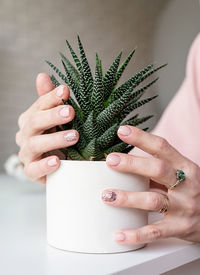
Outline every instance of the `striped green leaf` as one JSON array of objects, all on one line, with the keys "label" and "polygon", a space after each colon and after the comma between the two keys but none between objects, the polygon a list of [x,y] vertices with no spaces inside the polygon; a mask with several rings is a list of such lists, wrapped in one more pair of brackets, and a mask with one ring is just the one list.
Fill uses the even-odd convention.
[{"label": "striped green leaf", "polygon": [[77,85],[78,87],[79,85],[78,86],[79,82],[79,74],[75,67],[73,66],[66,56],[64,56],[60,51],[59,53],[63,61],[66,65],[68,67],[68,71],[69,70],[74,81]]},{"label": "striped green leaf", "polygon": [[128,104],[126,108],[121,112],[119,116],[119,120],[121,121],[126,118],[126,116],[136,109],[149,102],[156,98],[159,95],[155,95],[155,96],[147,98],[137,102],[135,102]]},{"label": "striped green leaf", "polygon": [[120,53],[116,58],[108,70],[103,78],[104,94],[104,100],[108,100],[107,99],[111,93],[114,87],[115,83],[114,81],[116,76],[117,71],[120,61],[122,53],[121,51]]},{"label": "striped green leaf", "polygon": [[73,59],[79,72],[81,73],[82,72],[82,68],[81,63],[79,59],[73,49],[68,41],[66,40],[67,45],[69,49]]},{"label": "striped green leaf", "polygon": [[115,124],[106,130],[101,136],[97,138],[97,144],[98,144],[100,149],[103,150],[111,146],[113,143],[117,134],[117,131],[119,127],[119,126],[117,123]]},{"label": "striped green leaf", "polygon": [[97,115],[104,110],[104,91],[102,82],[102,78],[99,71],[98,64],[96,64],[95,75],[94,84],[92,93],[91,98],[90,100],[95,114]]},{"label": "striped green leaf", "polygon": [[79,35],[78,38],[78,42],[80,53],[81,62],[82,66],[82,70],[84,75],[84,79],[86,84],[86,89],[89,95],[92,93],[93,83],[93,79],[90,67],[88,63],[88,61],[82,44]]},{"label": "striped green leaf", "polygon": [[122,64],[117,71],[116,76],[114,82],[114,86],[116,85],[120,78],[121,78],[122,74],[130,61],[135,52],[136,49],[134,49],[125,60]]}]

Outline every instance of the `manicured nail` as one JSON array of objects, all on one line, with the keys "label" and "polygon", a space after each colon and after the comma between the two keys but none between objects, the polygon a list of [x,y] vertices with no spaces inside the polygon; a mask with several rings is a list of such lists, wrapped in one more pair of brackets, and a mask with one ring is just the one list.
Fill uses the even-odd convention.
[{"label": "manicured nail", "polygon": [[113,155],[108,155],[106,159],[106,162],[111,165],[118,165],[119,164],[121,160],[119,156],[117,155],[111,154]]},{"label": "manicured nail", "polygon": [[66,106],[62,108],[59,113],[60,113],[61,116],[66,118],[67,117],[69,116],[69,106]]},{"label": "manicured nail", "polygon": [[118,133],[124,136],[128,136],[131,132],[131,131],[130,127],[126,126],[122,126],[118,129]]},{"label": "manicured nail", "polygon": [[64,93],[64,86],[60,86],[57,91],[56,94],[58,97],[62,97]]},{"label": "manicured nail", "polygon": [[75,131],[70,131],[72,132],[69,132],[64,135],[64,139],[67,141],[73,141],[77,139],[77,136]]},{"label": "manicured nail", "polygon": [[122,232],[118,232],[114,234],[114,237],[116,241],[124,241],[126,237],[124,233]]},{"label": "manicured nail", "polygon": [[108,192],[103,192],[102,197],[103,200],[105,201],[112,202],[116,200],[117,196],[117,194],[115,192],[111,191],[106,191]]},{"label": "manicured nail", "polygon": [[52,166],[56,166],[57,164],[57,158],[55,157],[51,158],[50,158],[47,163],[48,165],[52,167]]}]

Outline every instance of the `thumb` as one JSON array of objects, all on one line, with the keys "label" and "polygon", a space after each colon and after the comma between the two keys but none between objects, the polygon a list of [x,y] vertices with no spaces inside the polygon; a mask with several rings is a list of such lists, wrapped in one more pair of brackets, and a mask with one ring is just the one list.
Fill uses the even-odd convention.
[{"label": "thumb", "polygon": [[41,73],[37,75],[36,80],[36,87],[38,95],[39,96],[43,95],[53,90],[55,87],[52,82],[49,75],[45,73]]}]

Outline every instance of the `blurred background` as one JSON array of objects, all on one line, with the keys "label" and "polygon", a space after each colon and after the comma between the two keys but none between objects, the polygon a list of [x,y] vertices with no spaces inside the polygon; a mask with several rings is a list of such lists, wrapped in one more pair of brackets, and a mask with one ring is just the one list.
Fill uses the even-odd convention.
[{"label": "blurred background", "polygon": [[0,156],[0,171],[3,171],[3,163],[13,152],[18,152],[18,148],[15,142],[15,135],[18,130],[17,120],[20,114],[26,110],[37,98],[35,83],[35,79],[38,73],[43,72],[51,73],[50,69],[44,60],[49,60],[61,67],[58,52],[63,52],[71,59],[65,44],[65,39],[69,40],[73,47],[77,50],[76,34],[80,36],[93,71],[96,51],[103,62],[104,72],[119,52],[123,49],[123,60],[136,45],[137,47],[136,53],[123,76],[122,82],[140,69],[155,61],[159,64],[168,63],[167,67],[158,72],[160,79],[153,87],[146,92],[146,96],[151,96],[155,94],[159,94],[158,98],[139,110],[141,114],[155,114],[154,118],[147,123],[151,130],[155,125],[167,105],[180,86],[184,77],[187,54],[191,44],[200,29],[200,9],[198,0],[128,0],[124,1],[116,0],[36,0],[32,1],[24,0],[0,0]]}]

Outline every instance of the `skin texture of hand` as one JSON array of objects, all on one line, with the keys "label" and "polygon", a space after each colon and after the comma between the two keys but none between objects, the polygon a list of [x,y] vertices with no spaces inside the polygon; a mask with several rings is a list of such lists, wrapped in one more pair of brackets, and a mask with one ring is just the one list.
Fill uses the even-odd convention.
[{"label": "skin texture of hand", "polygon": [[70,146],[74,144],[78,141],[79,135],[77,131],[71,130],[55,132],[55,126],[64,124],[73,120],[75,114],[74,110],[71,106],[62,104],[62,99],[67,100],[70,94],[69,89],[67,86],[62,85],[56,88],[54,87],[48,74],[42,73],[37,76],[36,85],[39,97],[25,112],[21,114],[18,120],[19,130],[16,135],[16,142],[20,149],[18,155],[21,161],[24,165],[24,171],[28,178],[34,181],[45,183],[46,181],[46,175],[51,173],[59,167],[60,161],[63,157],[62,153],[58,149]]},{"label": "skin texture of hand", "polygon": [[[108,167],[117,171],[136,174],[148,177],[153,182],[162,186],[168,191],[169,203],[169,207],[167,212],[163,214],[163,219],[143,227],[136,229],[123,229],[119,228],[119,232],[115,232],[115,241],[121,244],[132,245],[142,243],[148,243],[163,238],[174,237],[193,242],[200,242],[200,167],[190,160],[182,155],[163,138],[144,131],[132,126],[121,126],[118,131],[118,135],[121,140],[137,147],[151,155],[153,157],[143,157],[120,153],[112,153],[107,156],[106,161]],[[113,207],[129,207],[147,210],[157,211],[163,206],[164,198],[162,194],[158,192],[128,192],[124,190],[113,190],[108,189],[103,191],[102,199],[105,203]],[[186,179],[173,189],[166,188],[176,182],[176,169],[182,169],[186,175]],[[109,192],[108,197],[117,197],[113,202],[105,201],[105,192]]]}]

